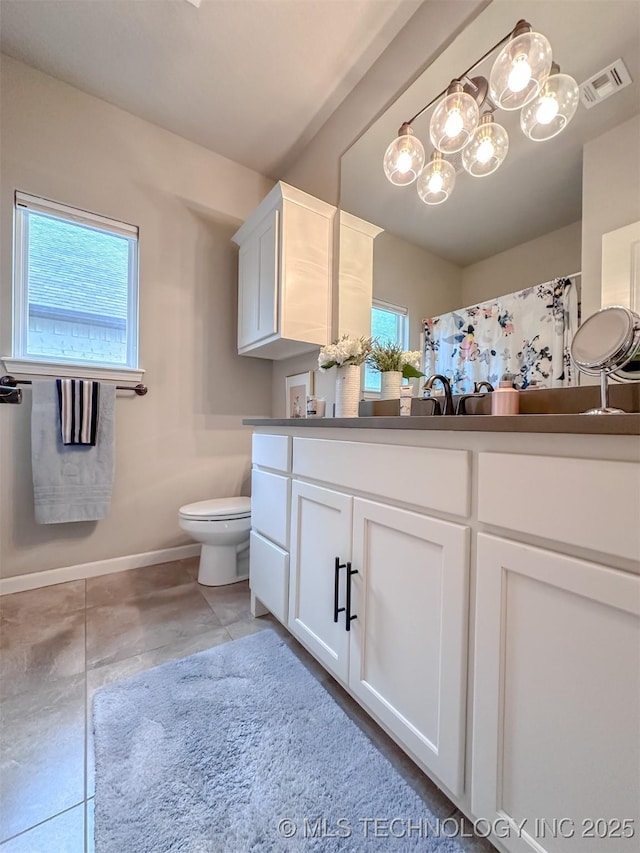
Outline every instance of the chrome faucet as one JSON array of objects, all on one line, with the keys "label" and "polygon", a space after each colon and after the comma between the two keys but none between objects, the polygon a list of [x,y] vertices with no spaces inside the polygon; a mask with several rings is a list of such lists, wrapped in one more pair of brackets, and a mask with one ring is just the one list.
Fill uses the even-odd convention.
[{"label": "chrome faucet", "polygon": [[445,403],[443,411],[443,415],[453,415],[453,400],[450,382],[444,375],[438,374],[432,374],[427,380],[423,386],[423,391],[431,391],[433,384],[436,380],[440,381],[443,387],[445,396]]}]

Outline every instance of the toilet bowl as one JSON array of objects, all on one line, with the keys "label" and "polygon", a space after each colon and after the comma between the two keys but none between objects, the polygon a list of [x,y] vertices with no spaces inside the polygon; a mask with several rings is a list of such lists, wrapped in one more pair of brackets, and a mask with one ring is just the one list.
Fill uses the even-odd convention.
[{"label": "toilet bowl", "polygon": [[199,584],[214,586],[230,584],[248,578],[248,553],[251,522],[251,503],[249,497],[231,497],[207,500],[185,505],[179,509],[179,526],[197,541],[202,543],[198,579]]}]

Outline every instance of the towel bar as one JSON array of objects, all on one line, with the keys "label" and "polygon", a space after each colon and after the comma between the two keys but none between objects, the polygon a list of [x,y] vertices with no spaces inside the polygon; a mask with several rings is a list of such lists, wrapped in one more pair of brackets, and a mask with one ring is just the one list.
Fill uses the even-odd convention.
[{"label": "towel bar", "polygon": [[[21,385],[32,385],[32,380],[16,380],[13,376],[5,375],[0,378],[0,403],[18,404],[22,402],[22,391],[16,386]],[[140,383],[134,386],[128,386],[116,385],[116,390],[123,390],[132,391],[139,396],[145,396],[148,392],[148,387]]]}]

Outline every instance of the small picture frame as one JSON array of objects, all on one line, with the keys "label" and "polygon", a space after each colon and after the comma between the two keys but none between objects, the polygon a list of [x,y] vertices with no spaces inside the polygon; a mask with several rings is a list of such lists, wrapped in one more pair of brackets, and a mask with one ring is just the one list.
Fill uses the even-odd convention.
[{"label": "small picture frame", "polygon": [[309,371],[303,373],[287,376],[285,381],[286,417],[291,418],[306,418],[307,406],[307,397],[312,395],[313,391],[313,373]]}]

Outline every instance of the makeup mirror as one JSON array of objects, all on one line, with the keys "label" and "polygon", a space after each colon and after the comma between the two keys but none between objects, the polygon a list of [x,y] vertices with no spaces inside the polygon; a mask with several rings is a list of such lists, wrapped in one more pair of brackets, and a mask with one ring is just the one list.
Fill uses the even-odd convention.
[{"label": "makeup mirror", "polygon": [[609,407],[608,400],[608,378],[610,374],[614,379],[625,382],[640,381],[640,316],[626,307],[620,306],[611,306],[601,310],[584,321],[573,337],[571,348],[571,357],[577,368],[584,373],[591,376],[599,376],[601,389],[601,405],[597,408],[589,410],[584,414],[620,414],[622,410]]}]

